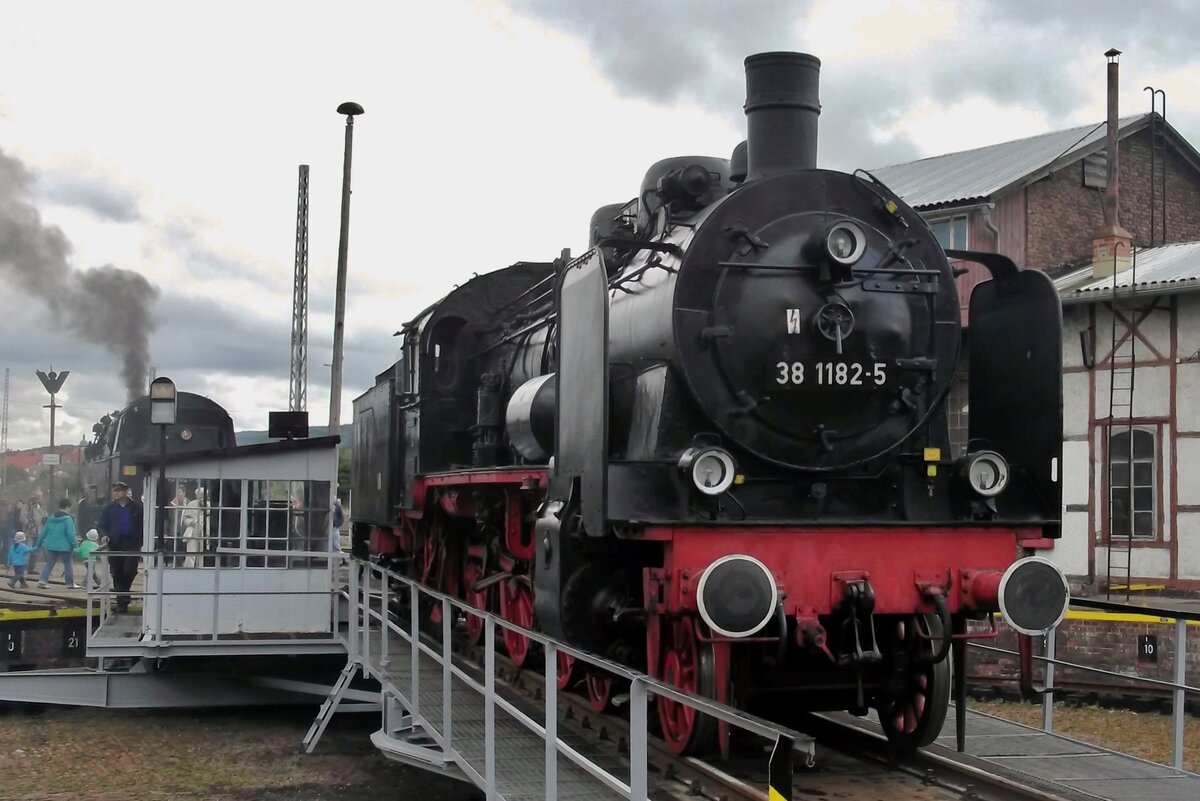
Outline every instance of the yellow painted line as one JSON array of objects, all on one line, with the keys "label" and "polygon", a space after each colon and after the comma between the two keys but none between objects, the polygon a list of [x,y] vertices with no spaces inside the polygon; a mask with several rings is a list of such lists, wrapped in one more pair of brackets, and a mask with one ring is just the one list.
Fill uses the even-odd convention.
[{"label": "yellow painted line", "polygon": [[56,610],[19,611],[0,607],[0,622],[8,621],[21,620],[85,617],[87,613],[86,609],[73,608]]},{"label": "yellow painted line", "polygon": [[[1146,584],[1131,584],[1128,588],[1131,592],[1150,591],[1160,591],[1166,589],[1166,585]],[[1126,589],[1125,585],[1112,585],[1110,589],[1115,590],[1124,590]]]},{"label": "yellow painted line", "polygon": [[[1176,617],[1164,617],[1132,613],[1119,613],[1090,610],[1080,610],[1070,609],[1065,617],[1069,620],[1113,622],[1118,623],[1149,623],[1160,624],[1175,623]],[[1188,621],[1188,625],[1200,626],[1200,621]]]}]

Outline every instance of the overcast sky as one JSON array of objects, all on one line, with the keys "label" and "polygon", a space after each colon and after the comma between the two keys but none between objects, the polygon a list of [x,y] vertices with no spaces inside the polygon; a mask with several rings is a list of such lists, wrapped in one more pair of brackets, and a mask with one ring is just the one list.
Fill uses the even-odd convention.
[{"label": "overcast sky", "polygon": [[1104,116],[1104,50],[1122,49],[1122,113],[1145,111],[1147,83],[1167,89],[1172,123],[1194,143],[1200,131],[1200,5],[1180,2],[801,2],[492,0],[373,4],[343,3],[5,3],[0,48],[0,367],[11,367],[10,448],[45,444],[49,420],[34,369],[71,369],[60,400],[59,442],[77,442],[100,415],[125,403],[122,351],[148,329],[148,362],[184,389],[209,395],[230,409],[239,428],[264,428],[268,409],[286,409],[297,165],[311,164],[309,406],[314,424],[327,419],[343,123],[336,105],[354,99],[367,109],[356,125],[343,419],[350,420],[351,402],[394,357],[399,324],[471,274],[586,247],[586,222],[597,206],[631,198],[649,164],[669,155],[726,155],[744,135],[742,58],[753,52],[779,48],[810,52],[823,59],[820,160],[828,168],[872,167],[1098,121]]}]

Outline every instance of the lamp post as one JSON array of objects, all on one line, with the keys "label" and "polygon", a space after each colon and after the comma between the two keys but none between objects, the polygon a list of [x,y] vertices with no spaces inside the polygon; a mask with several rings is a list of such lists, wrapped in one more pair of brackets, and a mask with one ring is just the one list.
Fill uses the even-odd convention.
[{"label": "lamp post", "polygon": [[334,335],[330,398],[329,435],[340,434],[340,419],[345,303],[347,273],[352,152],[354,117],[364,113],[362,106],[353,102],[345,102],[338,106],[337,113],[345,115],[346,119],[340,227],[335,301]]},{"label": "lamp post", "polygon": [[56,396],[69,375],[69,371],[52,372],[47,373],[39,370],[35,373],[50,396],[50,404],[45,408],[50,408],[50,450],[49,459],[43,458],[43,462],[50,467],[49,480],[49,502],[52,508],[57,509],[57,499],[55,495],[55,471],[58,461],[55,449],[55,435],[56,409],[61,407],[56,404]]},{"label": "lamp post", "polygon": [[165,511],[166,481],[165,475],[167,427],[176,423],[177,394],[174,382],[166,377],[158,377],[150,384],[150,423],[160,426],[160,453],[159,472],[156,491],[157,501],[157,511],[155,549],[160,555],[163,551]]}]

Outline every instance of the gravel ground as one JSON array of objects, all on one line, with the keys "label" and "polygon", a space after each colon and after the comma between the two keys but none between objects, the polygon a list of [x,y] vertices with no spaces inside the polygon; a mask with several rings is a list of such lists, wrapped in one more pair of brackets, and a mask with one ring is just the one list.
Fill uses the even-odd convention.
[{"label": "gravel ground", "polygon": [[378,725],[377,715],[342,715],[334,719],[313,756],[300,753],[300,743],[312,719],[314,709],[281,709],[141,712],[54,708],[43,710],[0,709],[0,797],[9,801],[77,800],[108,801],[210,800],[215,801],[400,801],[406,799],[441,801],[477,798],[469,785],[390,762],[379,755],[367,738]]},{"label": "gravel ground", "polygon": [[[1068,737],[1164,764],[1171,764],[1172,716],[1153,712],[1144,713],[1093,706],[1073,707],[1057,705],[1054,712],[1054,731]],[[972,701],[970,707],[981,712],[1040,728],[1042,720],[1041,705],[998,701]],[[1185,719],[1185,769],[1200,773],[1200,718],[1190,716]]]}]

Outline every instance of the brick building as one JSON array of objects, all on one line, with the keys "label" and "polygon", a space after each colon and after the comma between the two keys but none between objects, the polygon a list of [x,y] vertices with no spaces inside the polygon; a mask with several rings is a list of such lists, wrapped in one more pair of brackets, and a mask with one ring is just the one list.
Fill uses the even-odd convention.
[{"label": "brick building", "polygon": [[[1049,555],[1080,584],[1095,588],[1127,582],[1172,590],[1200,590],[1200,293],[1200,154],[1158,115],[1146,114],[1119,119],[1119,221],[1131,236],[1134,256],[1113,266],[1093,264],[1095,239],[1105,223],[1102,201],[1107,187],[1106,124],[1089,125],[871,171],[924,216],[946,248],[1002,252],[1022,267],[1041,269],[1054,276],[1064,300],[1064,535]],[[950,400],[950,422],[957,447],[964,447],[967,416],[965,374]],[[989,276],[982,266],[963,264],[968,272],[958,279],[964,315],[972,287]],[[1114,380],[1134,385],[1130,408],[1110,388]]]},{"label": "brick building", "polygon": [[[922,214],[946,247],[1004,253],[1021,267],[1035,267],[1056,275],[1091,263],[1093,237],[1104,222],[1101,201],[1105,188],[1105,123],[1098,123],[878,169],[871,172]],[[1158,115],[1145,114],[1122,118],[1119,122],[1120,219],[1138,246],[1200,240],[1200,154]],[[1155,213],[1157,236],[1151,242],[1151,185],[1150,162],[1152,122],[1165,134],[1167,205],[1165,237],[1160,213]],[[964,309],[972,287],[988,277],[984,268],[971,264],[959,284]],[[1155,169],[1155,195],[1161,192],[1162,162]]]}]

